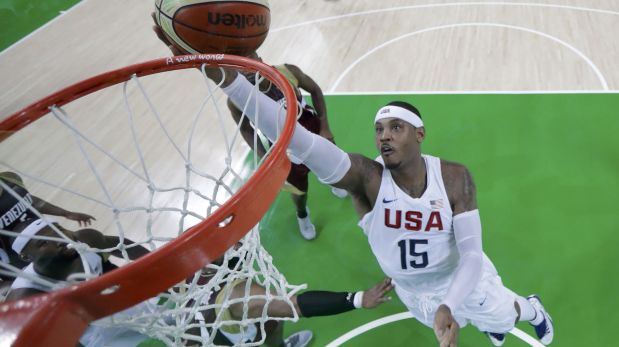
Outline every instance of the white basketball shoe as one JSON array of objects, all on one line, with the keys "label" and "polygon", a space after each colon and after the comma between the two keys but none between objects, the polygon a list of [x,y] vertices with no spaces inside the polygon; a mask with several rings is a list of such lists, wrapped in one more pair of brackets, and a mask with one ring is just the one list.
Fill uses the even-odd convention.
[{"label": "white basketball shoe", "polygon": [[308,330],[304,330],[293,334],[288,337],[284,342],[284,346],[287,347],[303,347],[307,345],[311,340],[313,337],[312,331]]},{"label": "white basketball shoe", "polygon": [[346,190],[334,187],[331,187],[331,190],[334,195],[339,198],[342,199],[346,197],[347,197],[348,193]]},{"label": "white basketball shoe", "polygon": [[536,334],[542,344],[548,345],[552,342],[554,335],[554,331],[553,322],[550,316],[546,311],[544,307],[541,302],[540,298],[536,295],[531,295],[526,298],[534,308],[536,312],[537,316],[530,323],[535,329]]},{"label": "white basketball shoe", "polygon": [[301,218],[297,217],[301,235],[307,240],[312,240],[316,238],[316,230],[310,219],[310,213],[309,208],[306,208],[307,214],[306,218]]},{"label": "white basketball shoe", "polygon": [[494,333],[486,332],[486,334],[489,338],[495,347],[496,346],[501,346],[505,343],[506,335],[504,334]]}]

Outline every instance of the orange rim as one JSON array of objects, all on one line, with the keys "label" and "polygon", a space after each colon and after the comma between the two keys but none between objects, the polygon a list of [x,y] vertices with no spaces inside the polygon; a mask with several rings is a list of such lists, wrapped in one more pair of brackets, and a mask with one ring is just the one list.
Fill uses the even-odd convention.
[{"label": "orange rim", "polygon": [[[199,67],[203,64],[259,71],[283,91],[288,105],[286,122],[280,136],[271,153],[248,181],[220,208],[205,220],[185,232],[179,237],[153,252],[129,264],[91,280],[62,290],[5,303],[0,306],[0,339],[4,345],[27,346],[39,345],[43,340],[47,345],[60,346],[74,346],[90,322],[123,310],[156,295],[198,271],[206,264],[219,257],[246,234],[259,221],[274,200],[290,169],[290,162],[285,153],[296,123],[296,96],[286,79],[275,69],[263,63],[243,57],[221,54],[201,54],[158,59],[107,72],[72,85],[48,96],[17,112],[0,122],[0,142],[15,132],[49,113],[49,107],[54,105],[59,107],[91,93],[128,80],[135,74],[139,77],[169,71]],[[225,226],[220,226],[221,221],[231,219]]]}]

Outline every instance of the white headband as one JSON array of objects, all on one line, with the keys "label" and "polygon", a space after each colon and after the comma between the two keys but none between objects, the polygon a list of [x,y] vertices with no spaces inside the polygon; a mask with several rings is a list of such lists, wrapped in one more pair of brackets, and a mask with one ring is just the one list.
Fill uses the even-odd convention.
[{"label": "white headband", "polygon": [[17,254],[21,254],[21,253],[33,236],[37,234],[40,230],[47,226],[51,225],[55,221],[51,220],[37,219],[37,220],[29,224],[15,239],[12,244],[12,248]]},{"label": "white headband", "polygon": [[392,105],[381,107],[376,114],[375,123],[382,119],[389,118],[398,118],[407,122],[417,128],[424,126],[422,121],[420,117],[416,114],[404,108]]}]

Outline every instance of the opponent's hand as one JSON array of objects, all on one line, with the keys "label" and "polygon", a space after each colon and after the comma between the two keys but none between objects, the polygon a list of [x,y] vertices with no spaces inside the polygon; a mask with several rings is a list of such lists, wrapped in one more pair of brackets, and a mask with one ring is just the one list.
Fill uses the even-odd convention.
[{"label": "opponent's hand", "polygon": [[458,338],[459,330],[459,326],[452,314],[449,308],[445,305],[440,305],[436,313],[434,321],[434,331],[437,338],[439,342],[439,347],[457,347]]},{"label": "opponent's hand", "polygon": [[391,297],[385,296],[388,292],[394,288],[393,284],[391,282],[391,278],[385,276],[385,279],[380,282],[373,287],[365,291],[364,291],[362,303],[363,308],[372,309],[383,303],[391,300]]},{"label": "opponent's hand", "polygon": [[77,221],[80,227],[88,226],[92,224],[92,221],[96,220],[94,217],[87,214],[67,211],[63,216],[64,217],[70,220]]}]

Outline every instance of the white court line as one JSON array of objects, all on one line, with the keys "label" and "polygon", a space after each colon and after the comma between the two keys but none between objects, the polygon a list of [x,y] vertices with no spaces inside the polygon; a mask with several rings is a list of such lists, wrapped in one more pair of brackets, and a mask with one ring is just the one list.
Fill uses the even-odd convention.
[{"label": "white court line", "polygon": [[602,86],[603,90],[609,90],[607,82],[597,66],[583,53],[566,42],[548,34],[535,30],[523,27],[503,24],[499,23],[492,23],[481,22],[477,23],[464,23],[444,25],[427,28],[408,33],[386,41],[370,50],[358,58],[345,69],[336,80],[330,89],[330,92],[335,91],[339,84],[348,73],[359,63],[372,54],[385,47],[402,39],[411,37],[420,34],[438,30],[462,27],[478,27],[483,26],[505,28],[532,33],[549,39],[562,45],[578,55],[580,57],[589,65],[596,75]]},{"label": "white court line", "polygon": [[41,31],[45,29],[53,23],[88,0],[81,0],[66,10],[59,11],[59,15],[53,18],[40,27],[36,29],[30,33],[6,48],[0,52],[0,57],[11,49],[17,46],[32,36]]},{"label": "white court line", "polygon": [[426,8],[450,7],[457,6],[524,6],[574,10],[604,14],[619,15],[618,11],[596,9],[584,7],[564,5],[531,3],[499,2],[464,2],[462,3],[455,3],[433,4],[418,5],[402,6],[372,10],[363,11],[326,17],[308,21],[275,28],[269,31],[273,33],[280,31],[323,22],[345,18],[365,15],[386,12],[408,10]]},{"label": "white court line", "polygon": [[[409,312],[402,312],[394,315],[383,317],[360,326],[346,333],[330,343],[325,347],[336,347],[340,346],[353,338],[378,327],[402,320],[413,318],[412,314]],[[514,327],[510,333],[523,341],[533,347],[545,347],[545,346],[527,334]]]},{"label": "white court line", "polygon": [[354,96],[358,95],[362,96],[367,95],[394,95],[398,94],[407,95],[424,95],[426,94],[431,95],[438,94],[436,95],[465,94],[618,94],[619,90],[507,90],[503,91],[491,90],[476,90],[472,91],[462,90],[440,90],[434,91],[420,90],[421,91],[412,90],[406,91],[396,90],[390,91],[333,91],[325,92],[324,95],[337,96]]}]

